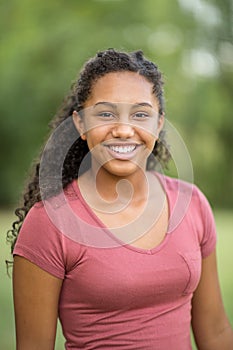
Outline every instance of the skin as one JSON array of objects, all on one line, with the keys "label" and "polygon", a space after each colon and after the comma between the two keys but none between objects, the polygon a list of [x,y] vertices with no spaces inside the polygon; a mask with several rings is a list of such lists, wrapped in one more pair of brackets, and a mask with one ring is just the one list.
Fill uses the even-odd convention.
[{"label": "skin", "polygon": [[[82,138],[86,140],[92,153],[92,169],[78,179],[80,189],[88,203],[93,203],[95,214],[109,227],[119,227],[119,235],[127,241],[128,237],[124,237],[124,225],[132,222],[131,228],[126,231],[135,232],[133,221],[142,214],[146,204],[155,211],[155,203],[158,203],[157,214],[157,226],[152,228],[147,235],[133,242],[134,247],[150,248],[161,242],[165,235],[168,223],[168,214],[167,203],[158,205],[163,202],[164,196],[160,183],[146,172],[146,159],[153,149],[165,118],[158,113],[159,108],[157,100],[152,92],[152,85],[143,77],[137,74],[129,72],[107,74],[96,82],[90,96],[85,105],[87,112],[83,120],[76,111],[73,115],[74,122]],[[108,145],[133,145],[137,145],[136,152],[130,160],[120,159],[118,154],[113,154],[109,159]],[[136,224],[137,229],[141,232],[145,233],[145,215],[143,215],[143,222]],[[118,210],[113,214],[114,209],[119,208],[119,201],[126,203],[128,198],[129,204],[125,206],[124,210]],[[121,186],[120,196],[118,198],[117,185],[121,179],[127,180]],[[99,198],[106,202],[106,210],[102,208]],[[109,104],[113,102],[117,105],[118,110],[114,110]],[[97,192],[89,191],[88,188],[93,188],[96,183]],[[133,194],[131,199],[129,196],[129,183]],[[111,213],[107,210],[109,202],[111,202]],[[147,217],[153,216],[147,210]],[[151,190],[148,194],[148,183]],[[93,105],[93,110],[88,114]]]},{"label": "skin", "polygon": [[16,350],[50,350],[54,349],[57,322],[58,304],[60,291],[63,281],[49,274],[27,260],[19,256],[14,256],[13,281],[13,291],[15,314],[16,336]]},{"label": "skin", "polygon": [[[152,84],[148,82],[145,78],[135,73],[127,72],[121,72],[117,73],[110,73],[98,80],[95,84],[90,97],[86,102],[84,107],[88,110],[94,106],[93,117],[88,115],[85,119],[80,118],[76,111],[73,115],[74,122],[83,139],[86,140],[90,150],[94,150],[92,160],[92,173],[97,167],[97,163],[102,162],[104,163],[101,169],[101,176],[96,180],[105,183],[106,178],[115,183],[123,176],[133,182],[134,175],[139,176],[138,167],[135,163],[128,161],[123,162],[116,159],[105,163],[108,153],[104,145],[120,143],[127,144],[134,143],[138,145],[137,155],[133,158],[141,167],[145,172],[146,159],[153,148],[163,124],[163,116],[158,117],[158,103],[155,97],[152,93]],[[111,107],[105,106],[106,102],[114,103],[122,105],[122,109],[115,113]],[[151,118],[136,118],[138,112],[152,114]],[[142,103],[150,105],[130,109],[127,105],[132,105]],[[105,112],[111,114],[110,118],[100,116]],[[98,159],[95,154],[98,153]],[[97,152],[95,150],[96,146]]]},{"label": "skin", "polygon": [[[147,125],[147,130],[133,120],[126,119],[112,120],[108,123],[99,121],[99,125],[93,128],[89,127],[94,120],[88,119],[84,120],[74,111],[73,118],[76,126],[92,152],[92,169],[79,178],[79,184],[84,190],[95,180],[98,196],[94,194],[90,199],[98,206],[101,197],[104,201],[116,201],[117,195],[116,186],[120,179],[125,179],[131,184],[133,191],[130,203],[122,210],[109,215],[96,210],[96,214],[109,226],[119,222],[123,225],[133,220],[138,213],[139,217],[146,201],[153,202],[162,195],[162,188],[155,179],[151,179],[145,170],[145,155],[151,151],[163,125],[163,115],[159,118],[154,117],[153,121]],[[15,313],[17,350],[54,350],[59,297],[62,286],[62,281],[46,272],[22,257],[14,256],[13,287]],[[200,350],[230,350],[233,346],[233,334],[225,313],[221,297],[216,264],[216,256],[214,251],[209,257],[203,259],[201,280],[192,300],[192,325],[196,341]],[[145,102],[151,104],[153,110],[158,111],[158,105],[156,99],[152,93],[152,85],[142,77],[135,73],[126,72],[122,73],[111,73],[99,79],[93,87],[91,96],[86,103],[85,108],[89,108],[100,101],[130,104]],[[168,223],[168,210],[166,201],[164,201],[157,221],[149,232],[132,243],[141,248],[149,249],[159,244],[164,237]],[[136,143],[141,144],[134,156],[134,162],[111,157],[107,162],[105,158],[109,155],[105,145],[112,142],[122,142]],[[127,200],[130,192],[127,184],[123,182],[122,201]],[[148,185],[154,189],[149,193],[149,197],[145,195]]]}]

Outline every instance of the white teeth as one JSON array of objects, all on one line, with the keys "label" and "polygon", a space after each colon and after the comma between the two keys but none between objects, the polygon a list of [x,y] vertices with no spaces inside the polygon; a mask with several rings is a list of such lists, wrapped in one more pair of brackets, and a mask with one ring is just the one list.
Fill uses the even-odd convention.
[{"label": "white teeth", "polygon": [[133,146],[109,146],[109,148],[115,152],[120,153],[128,153],[133,151],[134,149],[135,151],[136,146],[134,145],[135,146],[131,145]]}]

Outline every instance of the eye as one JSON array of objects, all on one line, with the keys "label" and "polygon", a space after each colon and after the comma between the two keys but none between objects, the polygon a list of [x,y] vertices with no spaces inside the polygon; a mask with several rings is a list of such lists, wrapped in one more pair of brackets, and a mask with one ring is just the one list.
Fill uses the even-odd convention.
[{"label": "eye", "polygon": [[103,118],[106,119],[113,119],[114,118],[114,114],[113,114],[110,112],[102,112],[98,113],[98,116]]},{"label": "eye", "polygon": [[149,116],[149,114],[145,112],[138,112],[136,113],[135,113],[133,117],[135,118],[133,119],[147,119]]}]

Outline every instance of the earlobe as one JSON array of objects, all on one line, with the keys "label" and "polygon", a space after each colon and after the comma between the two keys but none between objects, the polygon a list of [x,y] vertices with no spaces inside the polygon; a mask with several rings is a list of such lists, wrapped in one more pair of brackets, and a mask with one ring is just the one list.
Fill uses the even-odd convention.
[{"label": "earlobe", "polygon": [[162,114],[160,114],[158,121],[158,125],[159,133],[161,131],[164,125],[165,115],[164,111]]},{"label": "earlobe", "polygon": [[158,139],[161,131],[163,129],[164,123],[164,115],[166,114],[162,113],[160,114],[159,114],[157,122],[157,129],[156,127],[155,135],[156,139]]},{"label": "earlobe", "polygon": [[73,111],[72,117],[73,119],[74,124],[80,135],[81,139],[85,141],[86,140],[86,136],[84,132],[84,124],[82,119],[77,111]]},{"label": "earlobe", "polygon": [[158,132],[158,136],[159,134],[163,128],[164,124],[165,114],[163,111],[163,113],[159,115],[158,121],[157,134]]}]

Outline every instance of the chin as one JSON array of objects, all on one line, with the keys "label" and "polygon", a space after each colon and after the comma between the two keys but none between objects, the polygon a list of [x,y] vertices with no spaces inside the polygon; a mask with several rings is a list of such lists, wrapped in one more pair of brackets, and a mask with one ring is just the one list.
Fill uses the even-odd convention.
[{"label": "chin", "polygon": [[113,162],[112,160],[108,162],[102,167],[109,173],[115,176],[123,177],[127,177],[132,175],[136,173],[136,172],[140,172],[142,169],[140,166],[132,162],[118,161],[116,163],[115,159]]}]

